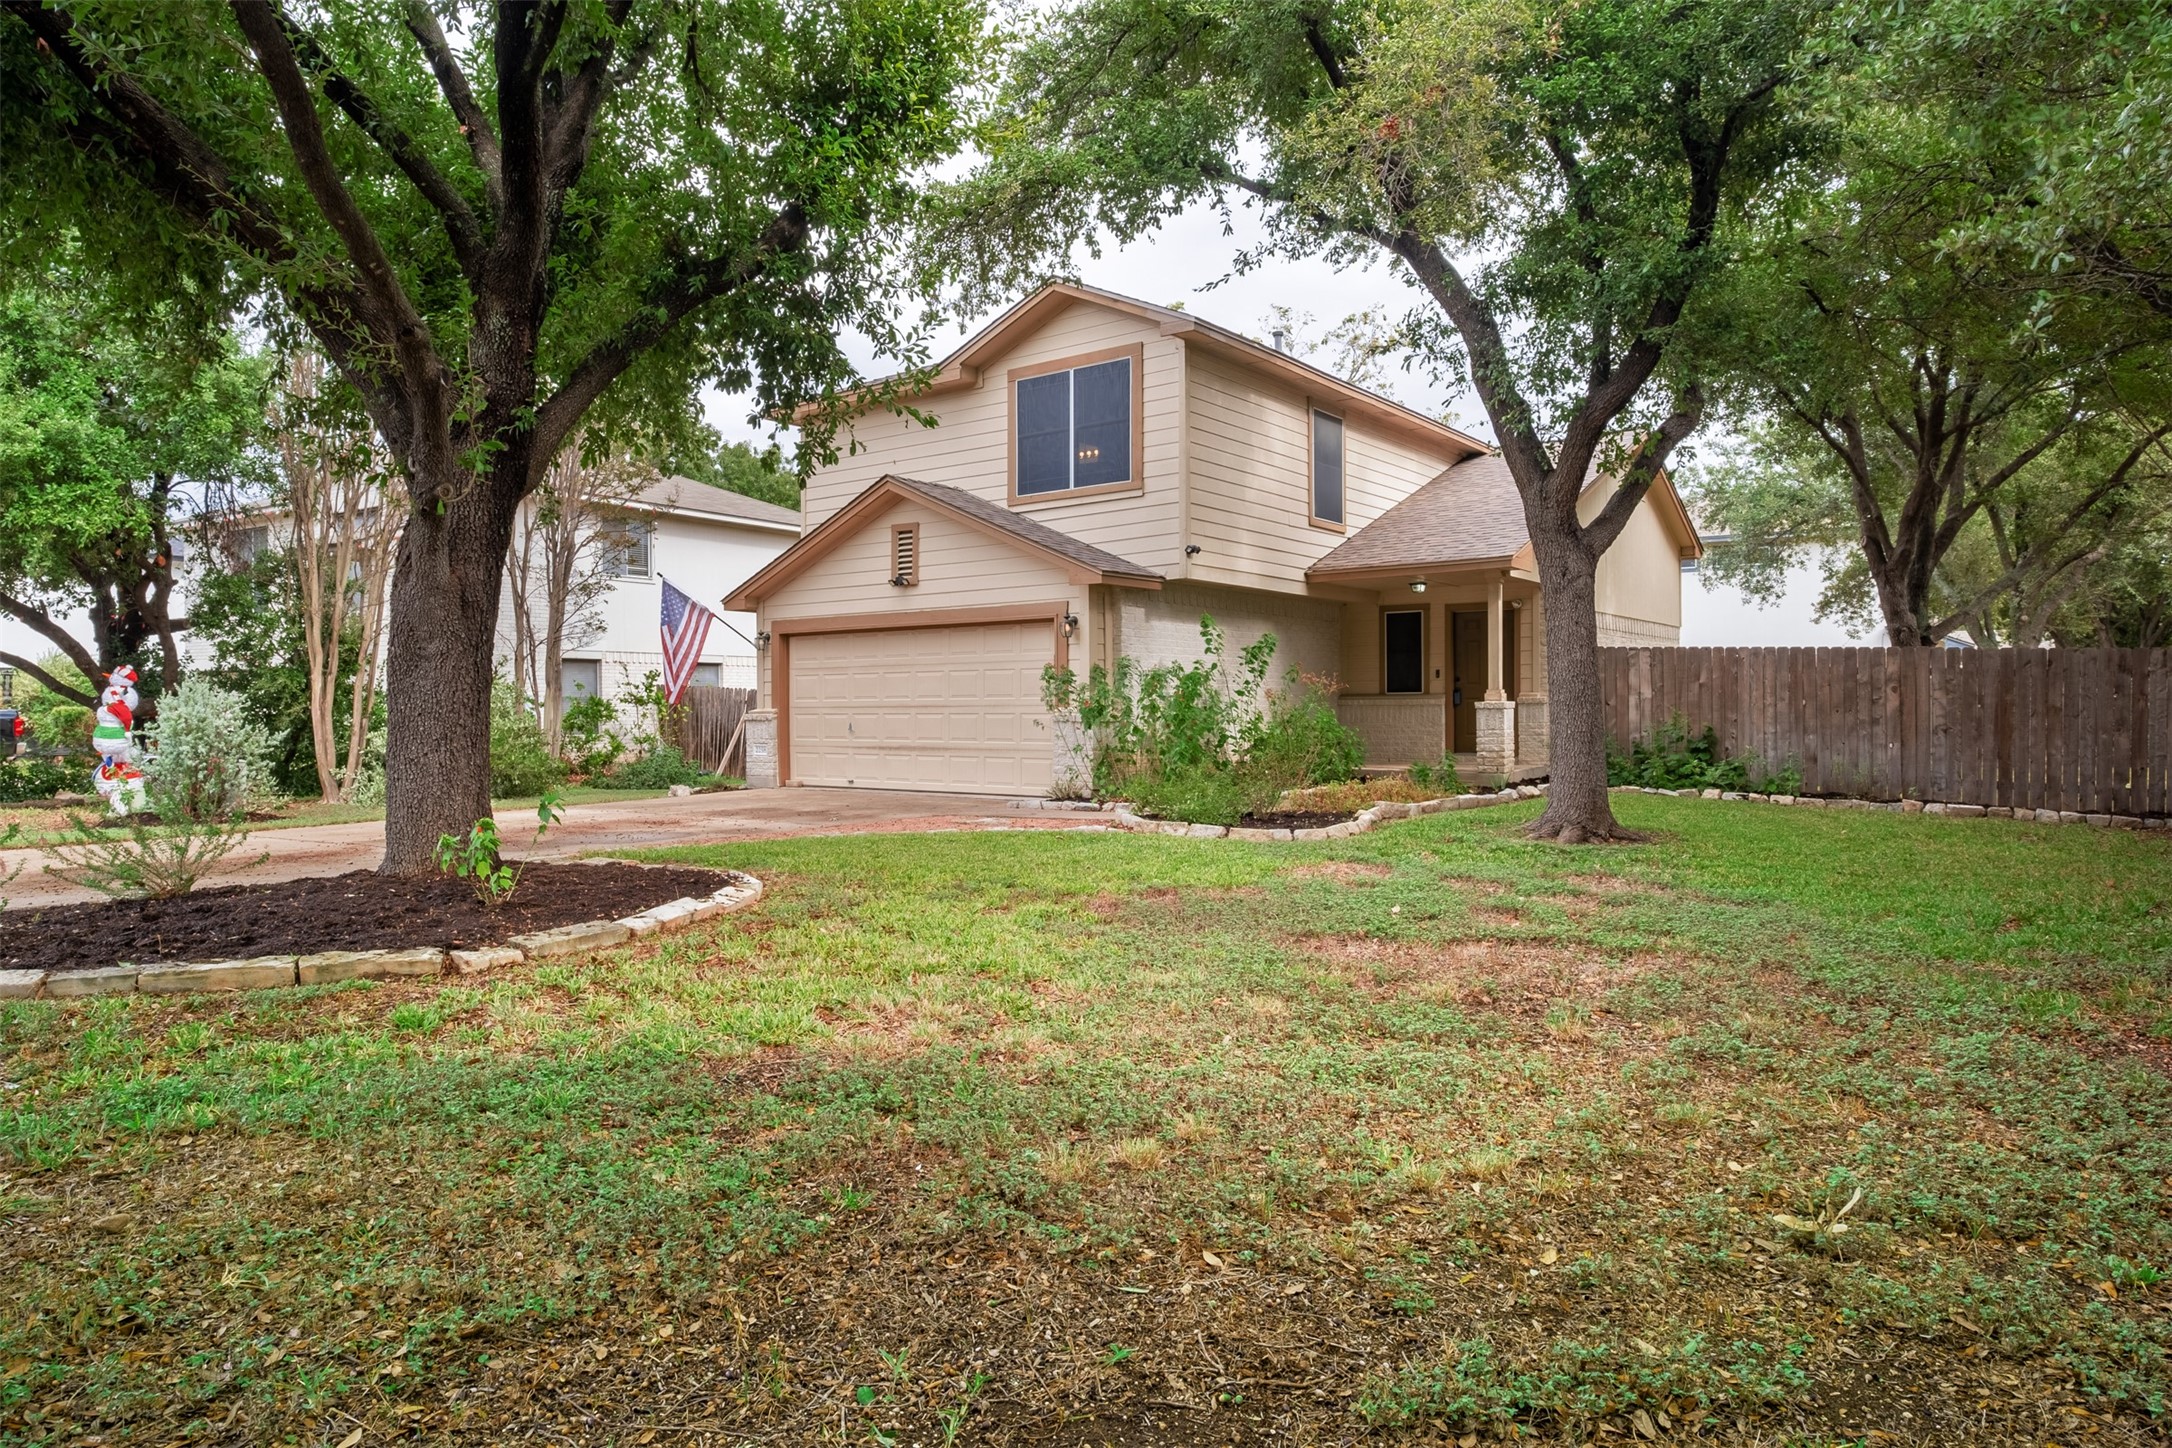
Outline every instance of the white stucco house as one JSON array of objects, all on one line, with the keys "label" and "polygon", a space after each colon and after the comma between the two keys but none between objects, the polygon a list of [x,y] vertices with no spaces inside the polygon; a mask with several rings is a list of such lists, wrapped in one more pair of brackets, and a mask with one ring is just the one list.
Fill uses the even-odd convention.
[{"label": "white stucco house", "polygon": [[[1336,682],[1340,715],[1364,739],[1369,765],[1388,768],[1452,755],[1484,777],[1542,774],[1547,741],[1543,596],[1518,492],[1497,453],[1475,438],[1195,315],[1076,285],[1050,285],[1018,304],[957,350],[909,402],[936,426],[872,406],[852,421],[855,449],[808,480],[802,539],[741,586],[716,591],[759,622],[758,703],[747,724],[749,782],[1037,793],[1070,768],[1040,694],[1043,670],[1196,657],[1203,613],[1223,624],[1232,650],[1272,632],[1278,665]],[[1702,551],[1680,499],[1662,476],[1600,563],[1596,594],[1601,644],[1673,644],[1680,635],[1683,562]],[[1614,484],[1595,476],[1580,505],[1587,518],[1603,506]]]},{"label": "white stucco house", "polygon": [[[568,701],[586,694],[617,698],[639,684],[650,670],[661,670],[660,581],[666,578],[719,615],[708,635],[694,682],[751,689],[755,682],[754,613],[719,609],[717,580],[733,588],[762,569],[796,541],[801,528],[798,511],[683,478],[664,478],[648,485],[613,510],[623,517],[619,532],[626,542],[603,564],[612,576],[609,588],[589,611],[592,626],[568,638],[564,647],[564,690]],[[510,657],[512,634],[509,600],[500,606],[500,656]]]}]

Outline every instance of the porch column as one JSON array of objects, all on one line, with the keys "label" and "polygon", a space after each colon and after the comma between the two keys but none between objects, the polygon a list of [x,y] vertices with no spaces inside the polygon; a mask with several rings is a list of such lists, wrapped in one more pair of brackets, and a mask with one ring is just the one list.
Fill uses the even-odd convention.
[{"label": "porch column", "polygon": [[1475,703],[1477,770],[1482,777],[1507,777],[1516,758],[1515,705],[1507,696],[1504,685],[1503,645],[1504,623],[1504,576],[1496,575],[1489,585],[1487,617],[1487,687],[1484,699]]}]

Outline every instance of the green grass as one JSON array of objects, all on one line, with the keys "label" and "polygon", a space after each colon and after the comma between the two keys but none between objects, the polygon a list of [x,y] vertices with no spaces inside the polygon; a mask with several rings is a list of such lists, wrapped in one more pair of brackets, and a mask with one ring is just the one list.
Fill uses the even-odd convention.
[{"label": "green grass", "polygon": [[1564,851],[1515,834],[1535,806],[1429,817],[1331,846],[1262,846],[1069,831],[850,836],[657,851],[651,857],[751,869],[770,885],[761,907],[657,944],[471,983],[359,984],[225,998],[0,1007],[0,1211],[11,1240],[0,1342],[0,1442],[341,1439],[348,1433],[678,1441],[997,1441],[1027,1422],[1220,1424],[1218,1442],[1683,1428],[1758,1443],[2021,1441],[2142,1441],[2166,1404],[2172,1163],[2172,843],[2157,835],[1620,796],[1616,807],[1653,845]]}]

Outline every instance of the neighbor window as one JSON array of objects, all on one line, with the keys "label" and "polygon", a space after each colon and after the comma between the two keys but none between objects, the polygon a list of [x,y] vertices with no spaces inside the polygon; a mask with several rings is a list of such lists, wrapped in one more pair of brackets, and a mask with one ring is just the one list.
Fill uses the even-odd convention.
[{"label": "neighbor window", "polygon": [[1311,516],[1315,522],[1340,526],[1345,523],[1345,428],[1343,419],[1315,410],[1312,415],[1312,487]]},{"label": "neighbor window", "polygon": [[1128,356],[1019,379],[1014,386],[1016,496],[1040,496],[1125,483],[1132,481],[1134,358]]},{"label": "neighbor window", "polygon": [[652,577],[653,525],[647,522],[619,521],[607,525],[603,532],[603,568],[607,574],[619,577],[643,578]]},{"label": "neighbor window", "polygon": [[1416,694],[1424,691],[1423,614],[1421,610],[1396,610],[1384,613],[1383,622],[1385,659],[1384,692],[1390,694]]},{"label": "neighbor window", "polygon": [[704,687],[715,687],[721,684],[721,664],[713,662],[696,664],[691,679],[692,685]]},{"label": "neighbor window", "polygon": [[582,699],[598,697],[600,692],[600,661],[592,659],[576,659],[569,658],[561,660],[561,688],[562,702],[568,706]]}]

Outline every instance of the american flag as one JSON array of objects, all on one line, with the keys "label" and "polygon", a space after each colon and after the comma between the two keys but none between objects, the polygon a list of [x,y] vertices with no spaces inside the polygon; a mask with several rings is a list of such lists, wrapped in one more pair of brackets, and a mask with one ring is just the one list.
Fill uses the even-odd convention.
[{"label": "american flag", "polygon": [[707,634],[716,616],[664,579],[661,596],[661,630],[664,665],[664,680],[668,703],[678,705],[698,665]]}]

